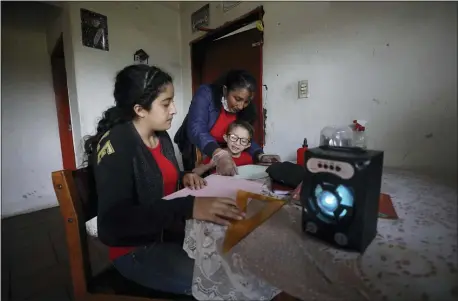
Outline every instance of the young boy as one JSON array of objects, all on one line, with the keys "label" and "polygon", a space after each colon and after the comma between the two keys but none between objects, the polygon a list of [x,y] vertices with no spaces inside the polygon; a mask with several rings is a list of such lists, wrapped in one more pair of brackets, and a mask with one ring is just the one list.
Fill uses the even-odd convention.
[{"label": "young boy", "polygon": [[[244,150],[248,149],[251,145],[251,141],[253,137],[254,133],[254,129],[249,123],[244,121],[236,120],[229,125],[227,129],[226,133],[223,137],[227,144],[226,150],[230,153],[233,159],[236,166],[241,166],[245,165],[254,164],[251,155]],[[202,164],[196,167],[193,172],[201,176],[209,171],[214,174],[215,163],[208,157],[203,160]]]}]

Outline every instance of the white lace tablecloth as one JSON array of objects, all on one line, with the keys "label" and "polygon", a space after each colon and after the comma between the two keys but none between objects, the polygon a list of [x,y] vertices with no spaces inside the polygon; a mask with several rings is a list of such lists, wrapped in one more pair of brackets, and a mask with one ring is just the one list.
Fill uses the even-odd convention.
[{"label": "white lace tablecloth", "polygon": [[[276,283],[290,290],[305,301],[304,291],[313,300],[339,301],[344,299],[353,301],[368,300],[368,292],[364,293],[364,288],[351,289],[344,283],[338,284],[331,274],[338,270],[345,280],[355,278],[351,270],[344,266],[332,265],[332,270],[327,262],[332,262],[332,256],[325,254],[316,254],[302,246],[293,247],[295,254],[285,254],[281,252],[290,248],[291,242],[283,239],[291,240],[295,221],[298,217],[292,218],[291,212],[298,213],[298,207],[290,204],[284,207],[235,246],[226,254],[222,255],[220,251],[227,227],[221,226],[211,223],[192,220],[187,221],[185,237],[183,248],[187,253],[189,257],[195,259],[192,294],[198,300],[270,300],[280,293],[280,289],[271,284]],[[270,184],[268,177],[256,181],[261,183],[259,193],[288,200],[289,196],[281,196],[275,195],[269,190]],[[254,201],[247,206],[247,217],[261,209],[261,201]],[[291,266],[295,258],[299,258],[298,264],[309,271],[305,273],[292,271]],[[301,282],[298,289],[289,284]],[[271,244],[279,241],[278,250]],[[283,256],[289,256],[289,262],[282,260]],[[274,265],[269,264],[272,260],[277,261]],[[332,278],[335,283],[328,283]],[[267,248],[261,247],[264,242]],[[279,281],[277,275],[284,280]],[[266,279],[273,280],[270,284]],[[275,229],[272,234],[272,224]],[[302,237],[300,229],[298,235]],[[286,276],[279,276],[282,272]],[[332,285],[333,292],[329,291]],[[363,285],[362,280],[359,285]]]},{"label": "white lace tablecloth", "polygon": [[[187,253],[189,257],[195,260],[192,294],[198,300],[270,300],[282,291],[251,273],[245,266],[241,255],[236,252],[230,252],[221,256],[220,250],[224,239],[227,227],[211,223],[193,220],[188,220],[186,226],[184,243],[183,248]],[[266,178],[258,181],[264,183],[263,190],[267,189],[266,182]]]},{"label": "white lace tablecloth", "polygon": [[195,260],[194,275],[192,292],[194,297],[199,300],[270,300],[282,291],[252,274],[244,265],[244,261],[240,254],[230,252],[228,255],[221,256],[219,251],[225,235],[226,228],[204,222],[196,221],[195,222],[189,221],[189,225],[186,228],[186,238],[184,244],[184,248],[188,255]]},{"label": "white lace tablecloth", "polygon": [[378,228],[379,233],[364,254],[339,250],[303,234],[300,226],[301,212],[299,207],[288,204],[234,247],[227,255],[221,256],[218,251],[225,234],[225,228],[205,222],[187,221],[186,236],[183,247],[190,257],[195,259],[193,295],[197,300],[270,300],[281,291],[277,287],[302,300],[338,301],[345,300],[386,300],[390,301],[421,300],[458,300],[457,249],[457,196],[456,189],[437,183],[434,179],[404,171],[384,169],[382,192],[390,194],[399,217],[398,221],[379,219]]}]

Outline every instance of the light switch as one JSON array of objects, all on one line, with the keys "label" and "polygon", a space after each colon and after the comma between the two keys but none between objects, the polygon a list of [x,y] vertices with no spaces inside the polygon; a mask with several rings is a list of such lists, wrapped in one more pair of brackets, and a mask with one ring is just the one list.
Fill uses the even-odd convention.
[{"label": "light switch", "polygon": [[309,87],[308,80],[302,80],[298,82],[298,97],[299,99],[304,98],[308,98],[309,96]]}]

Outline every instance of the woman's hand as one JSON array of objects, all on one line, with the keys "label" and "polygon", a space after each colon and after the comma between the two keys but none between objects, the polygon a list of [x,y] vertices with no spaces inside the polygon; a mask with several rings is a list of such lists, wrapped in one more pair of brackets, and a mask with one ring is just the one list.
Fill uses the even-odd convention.
[{"label": "woman's hand", "polygon": [[195,173],[186,173],[183,178],[183,185],[187,188],[188,188],[192,190],[196,189],[197,190],[202,188],[207,185],[207,184],[206,180],[202,178],[198,175]]},{"label": "woman's hand", "polygon": [[213,161],[209,161],[211,162],[207,164],[202,164],[193,169],[193,171],[192,172],[200,176],[201,176],[210,170],[214,168],[215,168],[215,163]]},{"label": "woman's hand", "polygon": [[236,174],[237,174],[237,168],[231,156],[228,151],[224,150],[221,149],[213,155],[212,160],[215,163],[216,167],[216,173],[220,175],[227,176],[232,176]]},{"label": "woman's hand", "polygon": [[259,162],[262,163],[271,163],[280,162],[281,160],[280,156],[271,154],[260,154],[259,157]]},{"label": "woman's hand", "polygon": [[240,220],[245,217],[245,213],[239,210],[234,200],[228,198],[210,197],[196,197],[194,201],[193,214],[193,218],[199,220],[207,221],[215,223],[222,225],[230,225],[230,220]]}]

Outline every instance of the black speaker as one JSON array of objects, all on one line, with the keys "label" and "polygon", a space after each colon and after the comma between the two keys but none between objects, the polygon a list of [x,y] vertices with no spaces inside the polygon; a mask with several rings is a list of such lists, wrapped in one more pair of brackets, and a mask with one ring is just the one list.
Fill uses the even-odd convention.
[{"label": "black speaker", "polygon": [[383,152],[358,148],[352,148],[323,146],[321,147],[308,149],[305,154],[305,174],[301,192],[302,216],[302,227],[304,232],[343,248],[364,252],[376,235],[377,231],[378,209],[383,167]]}]

